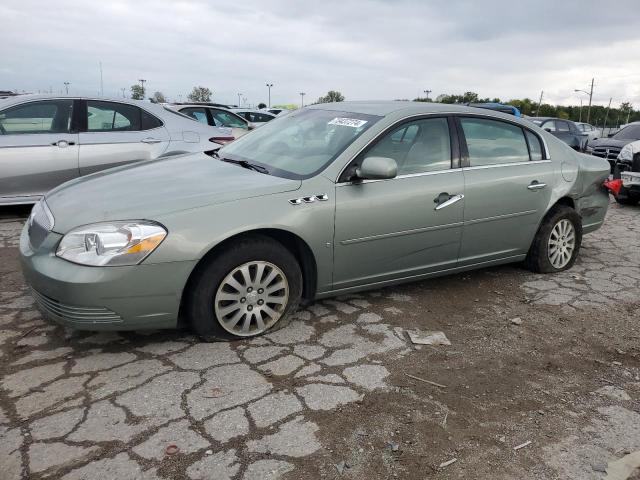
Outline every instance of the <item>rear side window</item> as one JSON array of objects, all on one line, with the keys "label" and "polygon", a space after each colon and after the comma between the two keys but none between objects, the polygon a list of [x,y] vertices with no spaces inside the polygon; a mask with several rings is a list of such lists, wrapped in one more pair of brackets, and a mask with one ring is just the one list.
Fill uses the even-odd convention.
[{"label": "rear side window", "polygon": [[15,106],[0,112],[0,135],[31,134],[69,133],[72,115],[73,100],[52,100],[33,102],[26,104]]},{"label": "rear side window", "polygon": [[143,109],[141,109],[141,130],[149,130],[157,128],[163,125],[161,121],[156,117]]},{"label": "rear side window", "polygon": [[568,132],[570,131],[570,127],[568,123],[563,121],[556,121],[557,128],[559,132]]},{"label": "rear side window", "polygon": [[538,136],[531,132],[527,130],[525,130],[527,141],[529,146],[530,156],[532,161],[537,161],[543,159],[543,154],[542,145],[540,140]]},{"label": "rear side window", "polygon": [[87,131],[92,132],[138,131],[141,130],[141,109],[132,105],[113,102],[108,102],[87,100]]},{"label": "rear side window", "polygon": [[545,122],[541,125],[541,128],[550,132],[555,132],[556,130],[556,122],[552,120]]},{"label": "rear side window", "polygon": [[529,151],[523,130],[518,126],[495,120],[476,118],[460,118],[467,146],[471,166],[481,166],[525,162],[529,161]]},{"label": "rear side window", "polygon": [[210,109],[211,114],[217,126],[239,128],[246,129],[248,128],[247,123],[238,116],[234,114],[222,110],[214,109]]},{"label": "rear side window", "polygon": [[180,110],[180,113],[186,115],[199,122],[204,124],[208,124],[207,114],[205,109],[201,107],[191,107],[185,108]]}]

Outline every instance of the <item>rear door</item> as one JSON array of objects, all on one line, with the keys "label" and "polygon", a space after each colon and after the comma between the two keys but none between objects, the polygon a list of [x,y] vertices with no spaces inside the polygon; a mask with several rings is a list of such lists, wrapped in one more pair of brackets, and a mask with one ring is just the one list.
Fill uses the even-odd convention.
[{"label": "rear door", "polygon": [[42,194],[64,182],[78,176],[78,134],[72,127],[74,101],[70,99],[55,99],[30,102],[12,106],[0,112],[0,203],[35,201]]},{"label": "rear door", "polygon": [[446,270],[456,266],[460,244],[464,206],[464,179],[458,164],[458,144],[450,139],[451,125],[446,117],[411,120],[383,134],[374,144],[355,159],[356,163],[369,156],[393,158],[398,165],[398,174],[394,179],[382,180],[347,181],[341,178],[336,188],[335,239],[334,258],[334,289],[367,284],[373,284],[395,279],[408,278],[435,271]]},{"label": "rear door", "polygon": [[80,134],[80,174],[85,175],[90,173],[119,165],[158,158],[166,151],[169,143],[169,134],[161,120],[145,110],[134,105],[123,103],[98,100],[89,100],[85,101],[84,127]]},{"label": "rear door", "polygon": [[458,125],[461,132],[465,194],[464,225],[459,265],[464,266],[480,264],[497,260],[517,257],[526,253],[549,203],[555,179],[553,164],[548,158],[544,144],[537,134],[517,124],[488,117],[468,117],[460,116]]}]

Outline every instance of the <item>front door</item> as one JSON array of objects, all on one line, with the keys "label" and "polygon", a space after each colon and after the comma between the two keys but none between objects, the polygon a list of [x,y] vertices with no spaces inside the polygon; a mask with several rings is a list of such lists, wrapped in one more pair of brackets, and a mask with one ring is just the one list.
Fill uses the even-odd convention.
[{"label": "front door", "polygon": [[70,99],[47,100],[30,102],[10,107],[0,112],[0,203],[30,202],[62,183],[78,176],[78,133],[72,133],[71,122],[74,101]]},{"label": "front door", "polygon": [[464,168],[465,196],[464,228],[459,263],[461,267],[515,257],[526,254],[548,205],[555,177],[552,162],[546,158],[541,139],[533,132],[518,125],[493,119],[462,117],[460,123],[467,151],[468,163]]},{"label": "front door", "polygon": [[452,169],[452,160],[457,161],[457,147],[453,155],[448,119],[441,117],[409,121],[383,135],[367,150],[355,159],[356,163],[370,156],[393,158],[399,166],[396,178],[385,180],[341,182],[336,186],[336,203],[334,265],[334,289],[339,289],[403,278],[409,278],[429,272],[450,269],[456,266],[460,245],[464,204],[464,181],[461,168]]},{"label": "front door", "polygon": [[84,175],[108,168],[124,164],[158,158],[167,149],[169,142],[169,134],[160,120],[137,106],[123,103],[92,100],[86,100],[86,126],[80,134],[80,174]]}]

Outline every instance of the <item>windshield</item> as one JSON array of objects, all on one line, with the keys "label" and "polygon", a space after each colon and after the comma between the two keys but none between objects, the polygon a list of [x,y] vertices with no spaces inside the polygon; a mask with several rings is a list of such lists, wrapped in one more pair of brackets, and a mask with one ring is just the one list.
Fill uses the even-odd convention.
[{"label": "windshield", "polygon": [[285,116],[275,119],[249,134],[229,144],[219,151],[219,157],[247,161],[267,168],[270,174],[297,179],[308,178],[322,170],[367,129],[382,117],[348,112],[310,109],[302,109]]},{"label": "windshield", "polygon": [[619,132],[612,137],[617,140],[640,140],[640,125],[631,125],[626,127]]}]

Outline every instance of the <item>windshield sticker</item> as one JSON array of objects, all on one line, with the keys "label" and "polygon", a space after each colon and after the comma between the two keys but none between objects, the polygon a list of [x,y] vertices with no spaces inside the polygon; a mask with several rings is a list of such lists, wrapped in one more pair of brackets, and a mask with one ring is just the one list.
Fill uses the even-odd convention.
[{"label": "windshield sticker", "polygon": [[360,127],[367,123],[367,121],[358,119],[348,118],[340,118],[338,117],[328,122],[328,125],[333,125],[346,126],[356,128]]}]

